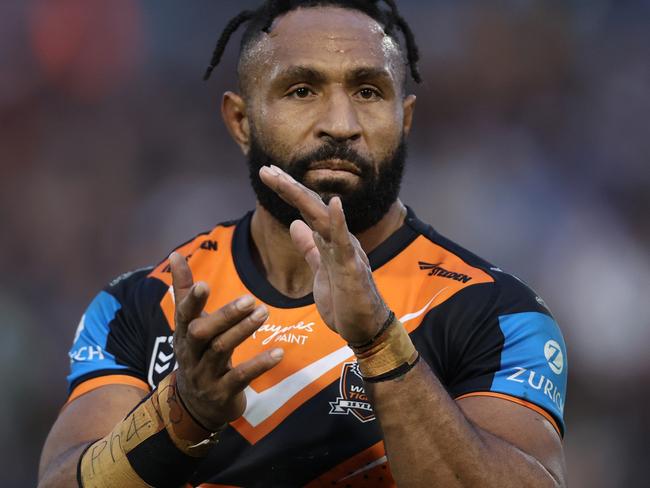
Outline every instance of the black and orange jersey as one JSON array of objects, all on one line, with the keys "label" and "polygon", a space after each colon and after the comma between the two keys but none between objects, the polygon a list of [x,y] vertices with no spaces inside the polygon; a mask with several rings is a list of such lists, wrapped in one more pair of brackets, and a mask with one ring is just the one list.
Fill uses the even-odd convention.
[{"label": "black and orange jersey", "polygon": [[[246,390],[247,408],[242,417],[230,424],[213,450],[188,482],[194,486],[387,486],[394,485],[387,462],[381,432],[366,394],[352,351],[342,339],[322,322],[311,295],[296,299],[286,297],[271,286],[253,260],[249,214],[237,221],[223,224],[177,248],[186,257],[195,279],[207,282],[212,290],[205,310],[209,313],[248,292],[267,305],[270,312],[267,322],[233,352],[233,364],[240,363],[268,348],[283,346],[286,355],[278,366],[253,381]],[[566,351],[560,330],[542,300],[522,282],[444,238],[409,211],[404,225],[368,255],[378,289],[409,333],[418,351],[453,398],[482,395],[498,397],[529,407],[547,418],[562,435],[567,372]],[[173,348],[174,306],[168,261],[157,266],[128,273],[114,280],[93,300],[80,321],[71,351],[70,400],[104,384],[128,384],[150,389],[176,367]]]}]

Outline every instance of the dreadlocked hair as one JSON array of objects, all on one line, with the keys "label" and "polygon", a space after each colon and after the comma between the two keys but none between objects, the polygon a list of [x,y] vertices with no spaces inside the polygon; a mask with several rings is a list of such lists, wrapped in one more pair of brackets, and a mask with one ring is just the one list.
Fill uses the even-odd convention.
[{"label": "dreadlocked hair", "polygon": [[[406,43],[406,55],[412,79],[417,83],[421,83],[421,78],[417,64],[419,60],[419,50],[413,33],[409,25],[400,14],[394,0],[266,0],[257,10],[244,10],[229,21],[219,38],[203,79],[208,80],[212,72],[219,63],[231,37],[239,28],[243,24],[248,23],[243,35],[240,46],[241,51],[262,32],[269,33],[275,18],[300,7],[333,6],[356,10],[364,13],[375,20],[383,26],[385,34],[397,40],[396,30],[401,31]],[[381,9],[378,4],[382,2],[387,6],[388,10]]]}]

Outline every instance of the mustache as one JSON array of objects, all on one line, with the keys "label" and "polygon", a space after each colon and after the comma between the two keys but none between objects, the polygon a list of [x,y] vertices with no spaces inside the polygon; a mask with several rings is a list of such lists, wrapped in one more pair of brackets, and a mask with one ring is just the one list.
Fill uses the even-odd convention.
[{"label": "mustache", "polygon": [[294,178],[303,176],[317,162],[336,159],[348,162],[354,165],[360,175],[365,175],[372,171],[373,165],[371,161],[364,157],[346,143],[328,143],[292,161],[288,168],[290,173]]}]

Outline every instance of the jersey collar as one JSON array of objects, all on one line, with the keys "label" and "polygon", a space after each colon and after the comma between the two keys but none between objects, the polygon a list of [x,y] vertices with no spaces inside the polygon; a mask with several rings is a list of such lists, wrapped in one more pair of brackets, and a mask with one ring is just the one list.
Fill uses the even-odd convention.
[{"label": "jersey collar", "polygon": [[[271,306],[279,308],[297,308],[314,304],[313,294],[311,293],[299,298],[292,298],[283,294],[273,287],[256,264],[253,258],[253,243],[250,230],[253,211],[250,211],[237,223],[232,242],[232,254],[235,266],[240,278],[245,286],[259,299]],[[407,214],[404,224],[371,252],[368,256],[372,271],[374,271],[384,265],[396,256],[417,238],[419,234],[415,229],[413,224],[419,222],[412,210],[407,206]]]}]

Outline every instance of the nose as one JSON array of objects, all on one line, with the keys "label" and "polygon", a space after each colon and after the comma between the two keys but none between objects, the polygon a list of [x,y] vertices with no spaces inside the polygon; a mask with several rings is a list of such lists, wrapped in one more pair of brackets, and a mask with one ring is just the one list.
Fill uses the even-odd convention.
[{"label": "nose", "polygon": [[358,140],[361,136],[362,130],[354,104],[347,93],[343,89],[334,91],[327,101],[323,113],[315,127],[317,137],[321,139],[327,139],[334,140],[338,142],[348,142]]}]

